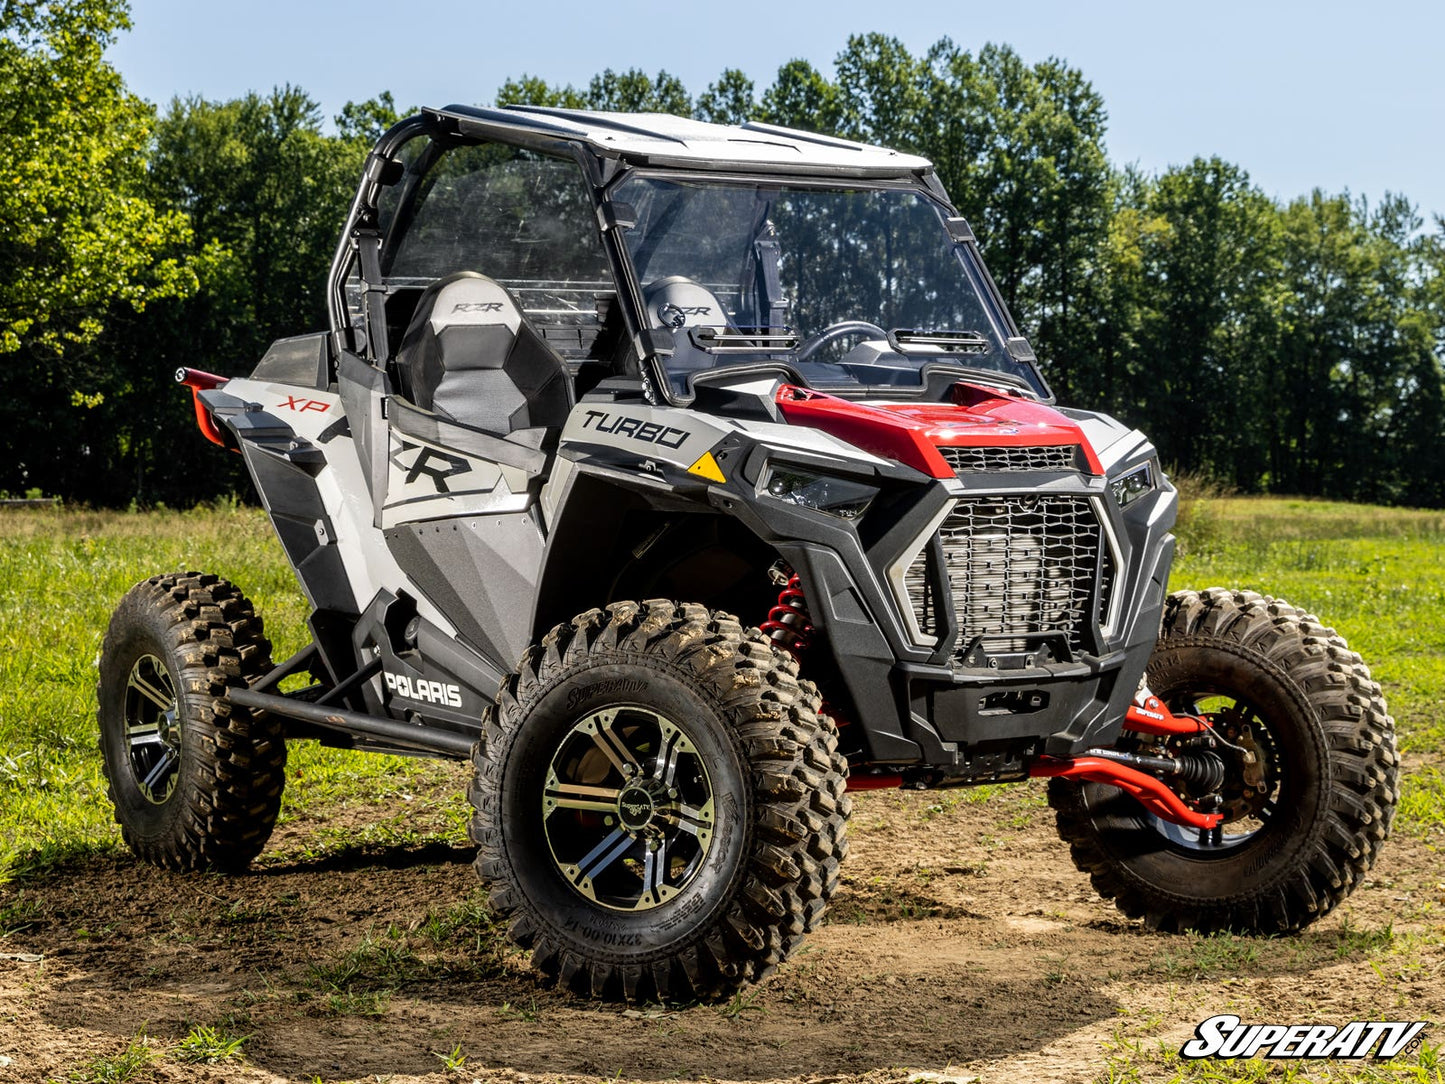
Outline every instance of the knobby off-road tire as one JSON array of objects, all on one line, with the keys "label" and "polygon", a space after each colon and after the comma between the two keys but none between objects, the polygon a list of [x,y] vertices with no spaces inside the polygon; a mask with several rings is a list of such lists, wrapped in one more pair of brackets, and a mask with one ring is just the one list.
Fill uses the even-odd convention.
[{"label": "knobby off-road tire", "polygon": [[[484,738],[474,755],[472,838],[479,848],[476,866],[496,910],[510,920],[510,934],[544,975],[580,993],[605,998],[677,1000],[717,998],[770,973],[818,923],[835,888],[847,846],[846,760],[837,752],[837,732],[811,682],[799,681],[795,660],[776,651],[761,633],[702,606],[655,600],[593,609],[553,629],[526,653],[484,721]],[[650,866],[659,838],[666,858]]]},{"label": "knobby off-road tire", "polygon": [[114,612],[103,642],[99,665],[98,712],[101,750],[115,816],[127,845],[141,859],[170,869],[242,870],[265,845],[279,812],[287,749],[277,724],[225,700],[226,688],[241,687],[270,669],[270,644],[252,604],[230,582],[210,574],[187,572],[154,577],[131,588]]},{"label": "knobby off-road tire", "polygon": [[1096,890],[1126,914],[1159,929],[1272,933],[1299,929],[1326,914],[1348,895],[1372,864],[1390,828],[1399,793],[1394,728],[1378,686],[1358,654],[1314,616],[1278,599],[1215,588],[1174,594],[1166,602],[1162,633],[1147,670],[1150,689],[1174,711],[1216,710],[1215,728],[1245,724],[1264,753],[1266,788],[1244,790],[1231,766],[1237,793],[1258,804],[1255,814],[1223,825],[1223,847],[1199,846],[1196,833],[1166,826],[1114,787],[1054,779],[1048,788],[1060,835],[1069,843],[1074,864],[1089,875]]}]

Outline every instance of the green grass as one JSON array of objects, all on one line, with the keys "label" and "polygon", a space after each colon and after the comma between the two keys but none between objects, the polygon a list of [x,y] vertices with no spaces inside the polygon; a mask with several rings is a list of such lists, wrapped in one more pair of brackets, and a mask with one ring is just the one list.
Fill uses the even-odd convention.
[{"label": "green grass", "polygon": [[[305,602],[264,514],[257,509],[224,504],[187,512],[118,513],[51,509],[0,511],[0,877],[76,855],[113,850],[121,840],[112,819],[96,746],[95,703],[96,660],[111,610],[132,584],[157,573],[189,568],[214,572],[232,579],[251,597],[264,617],[275,657],[281,659],[306,643]],[[326,807],[343,800],[372,802],[403,791],[447,769],[435,763],[378,755],[359,756],[304,742],[291,747],[283,820],[311,807]]]},{"label": "green grass", "polygon": [[123,1051],[113,1055],[103,1055],[95,1057],[70,1072],[66,1079],[72,1084],[126,1084],[139,1078],[161,1054],[142,1031],[131,1040]]},{"label": "green grass", "polygon": [[1312,611],[1337,630],[1361,654],[1384,689],[1402,751],[1424,755],[1429,762],[1404,776],[1397,826],[1434,835],[1445,833],[1445,777],[1439,757],[1445,750],[1445,513],[1293,499],[1208,498],[1187,502],[1181,516],[1180,551],[1170,583],[1172,589],[1214,586],[1248,586]]},{"label": "green grass", "polygon": [[[279,659],[305,643],[305,603],[262,512],[225,503],[189,512],[121,513],[51,509],[0,511],[0,880],[30,867],[118,846],[95,744],[95,661],[111,610],[130,585],[154,573],[196,567],[232,578],[258,604]],[[1181,517],[1181,545],[1171,587],[1246,586],[1274,594],[1317,612],[1363,654],[1385,689],[1404,750],[1426,756],[1427,764],[1407,777],[1398,824],[1418,831],[1445,832],[1445,777],[1438,759],[1445,737],[1445,513],[1278,499],[1203,498],[1187,501]],[[453,770],[448,766],[401,758],[349,754],[301,742],[291,748],[283,820],[303,812],[405,796]],[[436,810],[442,827],[417,829],[417,818],[379,811],[364,840],[381,844],[413,842],[430,830],[459,841],[464,837],[464,810]],[[322,850],[358,842],[355,829],[328,835],[323,824],[310,847]],[[992,787],[940,802],[989,800]]]},{"label": "green grass", "polygon": [[198,1024],[190,1030],[187,1035],[176,1044],[173,1053],[178,1060],[196,1064],[213,1064],[244,1060],[243,1048],[247,1038],[231,1036],[223,1030]]}]

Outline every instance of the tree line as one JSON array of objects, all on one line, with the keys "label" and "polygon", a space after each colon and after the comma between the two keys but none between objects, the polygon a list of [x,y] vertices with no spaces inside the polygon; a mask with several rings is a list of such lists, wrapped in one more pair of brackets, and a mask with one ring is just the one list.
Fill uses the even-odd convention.
[{"label": "tree line", "polygon": [[[884,34],[852,36],[828,72],[794,59],[765,88],[729,69],[695,96],[671,74],[605,70],[580,87],[520,75],[502,85],[495,102],[682,114],[725,123],[759,120],[893,146],[927,156],[979,237],[989,267],[1062,402],[1111,412],[1150,433],[1168,465],[1241,489],[1438,507],[1445,504],[1445,222],[1426,223],[1407,197],[1390,193],[1378,201],[1316,191],[1285,202],[1266,195],[1238,164],[1204,156],[1152,175],[1108,160],[1106,104],[1081,72],[1056,58],[1030,64],[1004,44],[968,50],[945,38],[920,55]],[[247,371],[273,339],[325,326],[324,276],[369,143],[403,113],[388,93],[349,103],[330,122],[306,92],[290,85],[224,102],[186,97],[158,109],[131,94],[102,54],[129,22],[122,0],[0,0],[0,148],[9,177],[0,188],[0,491],[40,491],[97,504],[182,504],[248,488],[234,458],[208,454],[169,375],[180,364],[229,374]]]}]

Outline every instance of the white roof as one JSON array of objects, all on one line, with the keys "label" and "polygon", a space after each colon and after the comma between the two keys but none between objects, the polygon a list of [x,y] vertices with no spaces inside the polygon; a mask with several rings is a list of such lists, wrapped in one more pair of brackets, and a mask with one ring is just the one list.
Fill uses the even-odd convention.
[{"label": "white roof", "polygon": [[460,120],[464,131],[470,124],[486,128],[518,129],[538,135],[582,141],[604,156],[620,157],[645,165],[723,169],[763,169],[770,172],[793,170],[834,175],[901,175],[932,169],[928,159],[886,148],[755,122],[736,126],[715,124],[659,113],[616,113],[512,105],[502,109],[450,106],[427,112]]}]

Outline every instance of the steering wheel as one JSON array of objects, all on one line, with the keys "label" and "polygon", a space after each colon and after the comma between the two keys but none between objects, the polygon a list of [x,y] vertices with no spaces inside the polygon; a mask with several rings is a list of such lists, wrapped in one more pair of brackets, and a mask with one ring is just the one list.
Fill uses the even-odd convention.
[{"label": "steering wheel", "polygon": [[797,361],[807,361],[820,349],[833,341],[850,336],[868,333],[874,338],[887,339],[887,331],[870,322],[862,320],[847,320],[830,325],[799,348],[797,355]]}]

